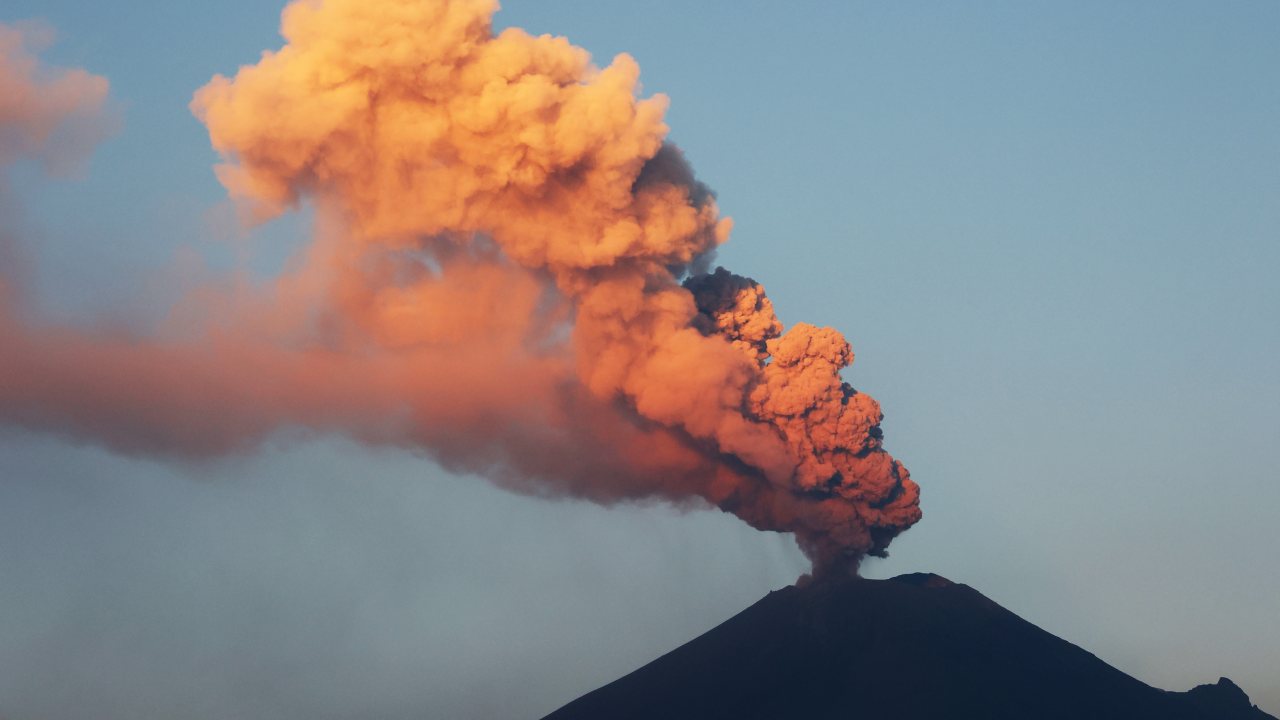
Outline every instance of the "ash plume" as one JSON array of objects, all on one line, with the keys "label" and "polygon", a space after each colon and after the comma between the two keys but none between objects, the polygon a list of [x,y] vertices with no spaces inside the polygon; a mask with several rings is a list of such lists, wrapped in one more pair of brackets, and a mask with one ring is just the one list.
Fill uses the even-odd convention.
[{"label": "ash plume", "polygon": [[567,494],[606,503],[646,498],[710,503],[761,529],[794,533],[819,572],[855,566],[919,519],[918,486],[882,446],[880,405],[841,379],[854,354],[840,332],[799,323],[785,332],[760,284],[722,269],[704,272],[732,226],[667,136],[665,96],[638,97],[638,64],[624,53],[602,68],[564,38],[492,30],[493,0],[297,0],[282,13],[284,47],[198,90],[191,105],[223,159],[217,177],[251,220],[265,220],[306,203],[317,209],[316,235],[293,269],[265,286],[234,277],[191,288],[166,325],[145,338],[34,324],[0,306],[0,419],[101,441],[121,451],[197,457],[250,449],[275,431],[302,428],[417,448],[450,468],[483,473],[512,490],[536,494]]}]

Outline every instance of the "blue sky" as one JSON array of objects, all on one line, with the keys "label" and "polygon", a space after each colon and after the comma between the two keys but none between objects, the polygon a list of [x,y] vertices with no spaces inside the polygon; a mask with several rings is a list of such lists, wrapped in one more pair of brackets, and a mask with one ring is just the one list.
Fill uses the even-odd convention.
[{"label": "blue sky", "polygon": [[[509,2],[497,22],[567,36],[603,63],[623,50],[639,59],[645,91],[670,94],[672,135],[737,224],[721,263],[764,282],[783,321],[834,325],[849,337],[859,358],[845,377],[883,403],[887,444],[922,485],[925,518],[866,571],[875,577],[929,569],[966,584],[1147,682],[1175,690],[1230,675],[1268,712],[1280,712],[1279,574],[1280,441],[1280,51],[1276,3],[1009,3]],[[421,458],[325,438],[197,468],[113,456],[94,448],[5,428],[0,448],[0,647],[37,648],[51,669],[67,659],[60,643],[88,649],[67,673],[76,692],[55,691],[28,660],[0,651],[0,707],[13,717],[73,717],[84,702],[124,717],[213,716],[351,716],[379,701],[383,716],[535,717],[706,629],[803,570],[803,559],[781,538],[755,533],[725,516],[652,506],[611,510],[504,495],[478,480],[451,478]],[[159,311],[166,293],[147,279],[187,247],[223,264],[248,251],[266,274],[305,236],[306,216],[282,219],[243,238],[230,225],[204,128],[185,109],[193,89],[279,45],[277,4],[236,0],[217,4],[8,0],[0,22],[41,17],[60,32],[46,59],[108,76],[122,131],[98,150],[84,179],[52,182],[23,167],[15,178],[43,311],[62,318],[102,313],[127,319]],[[317,622],[335,630],[320,644],[308,632]],[[95,656],[132,658],[106,672]],[[326,699],[340,675],[345,700]]]}]

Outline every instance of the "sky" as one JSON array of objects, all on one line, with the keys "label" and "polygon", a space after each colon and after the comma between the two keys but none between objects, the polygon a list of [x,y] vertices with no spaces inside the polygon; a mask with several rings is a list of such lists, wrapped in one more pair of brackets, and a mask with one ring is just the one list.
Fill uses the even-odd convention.
[{"label": "sky", "polygon": [[[622,51],[639,61],[644,92],[670,95],[670,133],[735,225],[718,261],[765,284],[782,320],[834,326],[847,335],[858,357],[844,378],[882,403],[886,444],[922,487],[923,520],[862,569],[871,578],[927,570],[970,585],[1011,610],[1154,686],[1180,691],[1228,675],[1267,712],[1280,714],[1280,574],[1273,572],[1280,549],[1280,365],[1280,47],[1273,41],[1280,10],[1274,3],[945,3],[507,2],[496,23],[569,37],[602,65]],[[419,454],[333,436],[279,437],[253,453],[196,462],[121,454],[85,441],[0,425],[0,718],[535,718],[701,633],[808,569],[789,537],[755,531],[724,513],[647,502],[612,508],[505,493],[483,479],[447,472]],[[215,175],[208,131],[187,109],[194,90],[279,46],[279,4],[238,0],[216,3],[7,0],[0,22],[39,19],[58,33],[43,60],[107,76],[117,130],[74,178],[47,178],[31,164],[10,173],[30,296],[43,318],[146,327],[176,298],[175,277],[193,253],[215,268],[246,263],[264,277],[277,272],[313,222],[306,210],[242,231]]]}]

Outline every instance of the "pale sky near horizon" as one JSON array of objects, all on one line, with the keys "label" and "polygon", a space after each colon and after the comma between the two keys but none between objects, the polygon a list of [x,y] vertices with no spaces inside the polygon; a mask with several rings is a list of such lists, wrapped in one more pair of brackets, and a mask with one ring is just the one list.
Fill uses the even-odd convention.
[{"label": "pale sky near horizon", "polygon": [[[846,333],[859,357],[845,377],[884,405],[886,445],[921,484],[924,519],[865,569],[873,578],[929,570],[968,584],[1022,616],[1153,685],[1178,691],[1228,675],[1268,713],[1280,713],[1280,297],[1280,3],[981,3],[564,2],[507,0],[497,24],[566,36],[603,63],[624,50],[639,60],[645,92],[669,94],[671,135],[736,224],[720,263],[763,282],[783,321],[829,324]],[[274,443],[258,454],[195,466],[115,455],[94,446],[0,426],[0,718],[101,718],[535,718],[655,657],[796,578],[806,564],[787,538],[755,532],[727,515],[654,506],[609,509],[509,495],[479,479],[451,477],[422,457],[333,438]],[[156,277],[192,250],[223,266],[247,255],[267,274],[307,232],[305,212],[238,238],[211,167],[216,158],[187,105],[195,88],[277,46],[279,3],[232,0],[220,3],[5,0],[0,23],[39,18],[59,33],[43,59],[107,76],[121,131],[97,150],[83,179],[51,180],[20,166],[11,181],[22,206],[23,250],[35,269],[29,290],[46,316],[145,323],[174,289]]]}]

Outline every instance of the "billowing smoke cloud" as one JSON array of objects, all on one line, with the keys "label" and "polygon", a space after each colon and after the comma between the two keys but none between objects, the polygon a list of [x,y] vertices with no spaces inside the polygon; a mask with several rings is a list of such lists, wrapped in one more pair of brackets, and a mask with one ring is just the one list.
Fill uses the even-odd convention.
[{"label": "billowing smoke cloud", "polygon": [[762,529],[793,532],[820,570],[883,552],[892,538],[919,519],[918,490],[903,466],[882,449],[878,403],[841,381],[840,371],[853,361],[850,345],[834,330],[800,323],[784,333],[760,284],[720,269],[706,274],[714,249],[728,238],[730,223],[666,137],[665,96],[637,97],[638,66],[624,54],[602,69],[565,39],[491,30],[493,0],[298,0],[283,12],[284,47],[229,78],[218,76],[196,93],[192,105],[224,159],[217,177],[253,218],[266,219],[306,202],[318,209],[317,235],[296,268],[265,288],[231,280],[193,289],[163,330],[148,338],[121,338],[63,328],[32,327],[8,313],[0,321],[0,418],[95,439],[125,451],[198,456],[250,448],[271,433],[312,429],[419,448],[450,468],[480,472],[519,492],[577,495],[604,503],[643,498],[709,502]]}]

